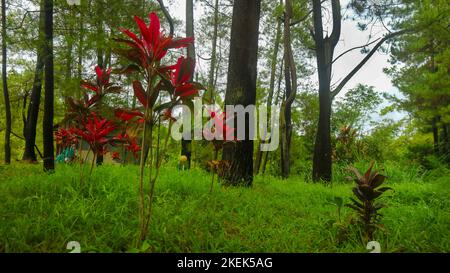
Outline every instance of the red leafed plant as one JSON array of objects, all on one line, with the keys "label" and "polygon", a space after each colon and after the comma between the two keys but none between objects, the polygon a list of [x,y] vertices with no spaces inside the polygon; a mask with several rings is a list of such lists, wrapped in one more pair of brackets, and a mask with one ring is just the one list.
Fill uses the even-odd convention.
[{"label": "red leafed plant", "polygon": [[130,136],[126,133],[121,133],[114,137],[114,140],[118,140],[117,141],[122,143],[124,148],[128,151],[132,153],[134,157],[138,158],[138,152],[141,150],[139,145],[138,145],[136,137]]},{"label": "red leafed plant", "polygon": [[74,145],[78,144],[78,140],[75,134],[73,129],[67,129],[60,127],[56,133],[55,131],[55,139],[57,146],[61,148],[61,150],[62,150],[73,145]]},{"label": "red leafed plant", "polygon": [[112,70],[111,68],[102,70],[98,65],[95,68],[96,78],[96,82],[85,81],[81,81],[81,86],[86,89],[94,92],[95,94],[88,100],[88,104],[91,105],[95,104],[101,101],[102,97],[107,94],[113,93],[117,93],[121,92],[122,88],[114,83],[110,83],[110,75]]},{"label": "red leafed plant", "polygon": [[[115,116],[127,122],[135,120],[142,122],[142,139],[140,149],[139,208],[139,218],[140,232],[138,240],[138,245],[146,239],[151,216],[154,187],[159,174],[159,170],[164,152],[167,146],[168,140],[174,119],[172,115],[172,108],[181,103],[189,103],[190,99],[197,94],[199,89],[203,89],[201,85],[191,81],[194,68],[194,61],[189,58],[180,57],[175,65],[161,65],[169,49],[181,48],[186,47],[194,41],[193,37],[183,38],[175,38],[170,35],[165,35],[160,28],[160,22],[156,13],[152,12],[149,16],[148,26],[141,17],[135,16],[134,18],[139,31],[138,35],[127,29],[119,29],[126,35],[126,39],[120,38],[114,39],[124,47],[114,49],[116,53],[132,63],[120,71],[124,74],[131,75],[138,72],[144,81],[134,80],[132,86],[136,97],[142,106],[143,110],[123,110],[117,111]],[[162,119],[169,120],[169,128],[163,146],[164,151],[160,151],[159,140],[156,146],[156,153],[153,154],[153,128],[156,122]],[[150,186],[148,190],[144,190],[144,168],[147,157],[149,161],[150,173],[149,181]],[[169,101],[162,102],[161,92],[165,91],[169,96]],[[137,153],[138,147],[136,143],[131,143],[129,149]],[[156,171],[152,172],[153,167]],[[152,158],[156,155],[155,160]]]},{"label": "red leafed plant", "polygon": [[127,35],[130,39],[116,39],[116,41],[124,43],[130,47],[130,48],[122,52],[123,55],[133,62],[145,69],[153,64],[153,63],[158,62],[166,55],[169,49],[185,47],[189,44],[193,42],[193,38],[174,39],[173,37],[163,35],[160,29],[160,22],[157,14],[153,12],[149,14],[150,22],[148,26],[146,24],[143,19],[138,16],[133,17],[140,31],[140,38],[134,33],[127,29],[120,28],[122,32]]},{"label": "red leafed plant", "polygon": [[[67,97],[66,101],[69,106],[65,117],[64,122],[76,127],[80,127],[85,119],[94,111],[100,111],[101,102],[105,95],[120,93],[123,89],[114,83],[110,83],[111,68],[103,70],[97,65],[95,69],[96,78],[95,82],[85,81],[86,80],[81,81],[81,86],[84,90],[89,92],[84,92],[81,99],[76,99],[72,97]],[[90,92],[94,93],[92,96]]]},{"label": "red leafed plant", "polygon": [[375,162],[372,161],[368,169],[363,176],[355,167],[349,167],[349,169],[355,176],[348,179],[355,181],[355,185],[352,190],[356,199],[350,198],[352,203],[345,205],[353,210],[358,214],[359,221],[363,228],[366,236],[368,240],[372,240],[374,231],[379,227],[379,221],[382,216],[379,212],[379,210],[386,206],[378,200],[382,195],[385,192],[393,189],[389,187],[381,187],[387,177],[376,171],[372,170]]},{"label": "red leafed plant", "polygon": [[83,129],[74,129],[74,133],[82,139],[89,144],[90,150],[94,153],[91,169],[91,174],[96,159],[98,155],[103,155],[106,151],[106,145],[112,143],[115,139],[108,134],[115,130],[115,125],[110,121],[101,118],[97,114],[93,113],[93,114],[83,121]]},{"label": "red leafed plant", "polygon": [[223,148],[224,143],[230,141],[236,141],[235,135],[235,128],[229,126],[225,111],[219,114],[218,112],[208,110],[211,118],[214,125],[211,130],[203,129],[203,134],[206,139],[210,139],[214,147],[214,159],[207,162],[212,172],[212,176],[210,188],[210,192],[212,192],[214,181],[215,173],[217,173],[219,177],[223,174],[227,172],[230,167],[229,162],[225,160],[217,160],[219,151]]}]

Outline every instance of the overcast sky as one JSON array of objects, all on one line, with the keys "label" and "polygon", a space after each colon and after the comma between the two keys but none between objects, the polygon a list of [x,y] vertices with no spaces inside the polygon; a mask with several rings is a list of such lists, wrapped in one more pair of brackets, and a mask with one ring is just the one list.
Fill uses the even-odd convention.
[{"label": "overcast sky", "polygon": [[[393,86],[389,77],[383,72],[383,68],[389,67],[388,59],[388,55],[377,51],[371,58],[351,80],[347,84],[339,96],[342,96],[348,90],[361,83],[376,87],[375,90],[392,94],[399,94],[398,90]],[[361,32],[356,26],[356,22],[349,20],[343,20],[340,41],[335,51],[335,57],[339,55],[346,50],[356,46],[367,44],[370,31]],[[332,83],[336,83],[346,76],[365,55],[361,54],[359,50],[355,50],[341,57],[333,66],[333,76]],[[169,6],[171,14],[176,18],[185,22],[185,0],[173,0]],[[382,27],[373,27],[372,34],[375,39],[382,36],[385,33]],[[203,11],[201,5],[196,5],[194,18],[200,18]],[[404,116],[399,113],[394,113],[388,116],[394,119],[398,119]],[[342,0],[340,5],[345,8],[349,0]],[[380,117],[374,117],[376,120]]]}]

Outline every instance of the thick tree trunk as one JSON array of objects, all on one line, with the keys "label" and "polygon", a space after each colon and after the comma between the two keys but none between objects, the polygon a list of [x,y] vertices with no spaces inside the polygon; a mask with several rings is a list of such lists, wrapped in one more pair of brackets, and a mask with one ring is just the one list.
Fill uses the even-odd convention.
[{"label": "thick tree trunk", "polygon": [[53,131],[54,105],[54,86],[53,45],[53,0],[44,0],[45,24],[44,31],[45,29],[45,59],[44,63],[45,67],[44,73],[45,85],[44,116],[43,117],[43,132],[44,154],[44,170],[49,171],[54,169],[54,154]]},{"label": "thick tree trunk", "polygon": [[6,164],[10,164],[11,160],[11,146],[10,142],[11,128],[11,114],[10,101],[7,80],[7,57],[6,36],[7,38],[6,31],[6,5],[5,0],[2,0],[2,60],[2,77],[3,91],[5,107],[5,113],[6,123],[4,143],[5,161]]},{"label": "thick tree trunk", "polygon": [[332,152],[330,131],[331,119],[331,110],[332,96],[330,87],[333,56],[334,50],[339,40],[341,29],[341,22],[340,5],[339,0],[332,0],[333,31],[329,37],[323,37],[322,12],[322,4],[321,0],[313,0],[314,36],[316,52],[318,74],[319,80],[319,118],[314,150],[313,167],[313,180],[318,181],[322,180],[328,182],[332,180]]},{"label": "thick tree trunk", "polygon": [[[315,143],[313,163],[313,180],[318,181],[323,180],[328,182],[331,181],[332,175],[331,138],[330,131],[331,123],[330,125],[331,113],[331,100],[330,95],[329,84],[319,83],[319,101],[320,109],[318,125]],[[330,79],[323,79],[324,82]]]},{"label": "thick tree trunk", "polygon": [[[194,9],[193,0],[186,0],[186,37],[195,37],[194,30]],[[183,139],[181,141],[181,155],[187,156],[187,162],[186,167],[189,169],[191,165],[192,141],[191,139],[187,140]],[[195,49],[194,44],[190,44],[187,49],[187,56],[193,60],[195,65],[196,60]],[[194,73],[193,73],[190,80],[192,81]],[[192,128],[187,128],[190,130]],[[192,133],[191,136],[192,139]]]},{"label": "thick tree trunk", "polygon": [[44,36],[44,5],[42,0],[41,9],[39,23],[39,29],[40,37],[37,49],[36,65],[33,85],[30,97],[30,102],[28,106],[27,120],[26,125],[24,137],[25,137],[25,147],[24,154],[22,160],[26,161],[35,162],[37,161],[37,157],[35,152],[36,138],[36,131],[41,97],[42,83],[42,78],[44,65],[44,61],[43,54],[45,49]]},{"label": "thick tree trunk", "polygon": [[[277,24],[275,38],[274,42],[273,53],[271,57],[271,68],[269,86],[269,91],[267,101],[267,111],[268,115],[267,124],[269,124],[271,113],[272,104],[274,91],[275,87],[276,67],[277,62],[278,58],[279,47],[281,39],[281,20],[277,20]],[[260,147],[262,143],[266,143],[264,141],[260,141],[257,147],[257,151],[255,161],[255,174],[258,174],[261,168],[261,164],[263,160],[264,154],[269,152],[263,152]],[[263,132],[263,139],[265,139],[267,132]],[[281,0],[279,5],[282,5],[282,0]]]},{"label": "thick tree trunk", "polygon": [[[255,104],[256,96],[257,57],[261,1],[234,0],[231,34],[230,51],[227,88],[225,98],[225,105],[243,105],[244,107]],[[245,122],[246,132],[245,139],[237,142],[225,142],[223,150],[223,160],[230,162],[230,168],[223,179],[225,184],[236,185],[242,184],[248,186],[252,185],[253,177],[253,141],[249,137],[249,119],[247,115]]]}]

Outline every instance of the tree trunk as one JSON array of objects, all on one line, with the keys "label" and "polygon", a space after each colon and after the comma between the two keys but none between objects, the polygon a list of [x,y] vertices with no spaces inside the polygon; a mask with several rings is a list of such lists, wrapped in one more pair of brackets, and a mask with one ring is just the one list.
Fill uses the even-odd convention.
[{"label": "tree trunk", "polygon": [[[275,38],[274,42],[273,53],[271,57],[271,68],[269,86],[269,91],[267,101],[267,124],[269,124],[271,113],[274,89],[275,89],[276,66],[278,59],[278,55],[281,38],[281,20],[277,19],[277,24]],[[255,174],[258,174],[261,168],[261,164],[263,160],[264,153],[268,153],[267,151],[263,152],[260,147],[262,143],[266,142],[265,141],[260,141],[257,147],[257,151],[255,161]],[[265,139],[267,132],[264,132],[263,137]],[[279,5],[282,5],[282,0],[281,0]]]},{"label": "tree trunk", "polygon": [[[82,79],[83,61],[83,56],[84,38],[84,21],[83,14],[84,13],[80,12],[79,28],[80,28],[79,32],[78,43],[78,49],[77,47],[78,53],[77,73],[77,77],[80,81]],[[81,98],[81,87],[80,89],[80,93],[79,94]]]},{"label": "tree trunk", "polygon": [[44,0],[45,24],[44,31],[45,29],[45,60],[44,62],[45,68],[44,72],[45,86],[44,115],[43,120],[43,133],[44,155],[44,170],[49,171],[54,169],[54,154],[53,131],[54,105],[54,86],[53,45],[53,0]]},{"label": "tree trunk", "polygon": [[440,152],[439,145],[439,129],[437,125],[438,121],[438,118],[436,117],[435,116],[432,120],[432,127],[434,147],[434,154],[437,156],[439,156],[439,150]]},{"label": "tree trunk", "polygon": [[[97,65],[102,69],[104,69],[104,61],[105,63],[104,56],[104,52],[103,45],[101,44],[103,41],[103,30],[102,3],[100,0],[98,3],[97,16],[102,19],[100,19],[97,23],[97,39],[96,43],[97,51]],[[100,167],[103,163],[104,159],[103,154],[97,154],[96,161],[96,165]],[[101,108],[101,101],[98,106],[100,110]]]},{"label": "tree trunk", "polygon": [[[257,58],[259,28],[259,24],[261,1],[234,0],[233,10],[229,62],[227,88],[225,98],[225,105],[243,105],[244,107],[255,104],[256,98]],[[237,142],[225,142],[223,150],[223,159],[229,162],[230,168],[224,177],[224,183],[232,185],[242,184],[247,186],[251,186],[253,179],[253,141],[249,137],[249,118],[246,116],[245,125],[245,139]]]},{"label": "tree trunk", "polygon": [[7,80],[7,53],[6,40],[7,36],[6,31],[6,1],[2,0],[2,60],[2,77],[3,91],[5,107],[5,113],[6,123],[4,144],[5,156],[5,163],[10,165],[11,159],[11,146],[10,142],[11,128],[11,114],[10,101]]},{"label": "tree trunk", "polygon": [[[193,0],[186,0],[186,37],[195,37],[194,28],[194,9]],[[187,140],[183,139],[181,141],[181,154],[187,157],[186,167],[189,169],[191,165],[192,139],[192,133],[191,135],[191,139]],[[195,65],[196,61],[195,48],[194,44],[190,44],[187,49],[187,56],[193,60]],[[190,81],[192,81],[194,73],[192,73]],[[190,130],[191,132],[191,128],[187,128]]]},{"label": "tree trunk", "polygon": [[22,160],[26,161],[35,162],[37,161],[35,150],[36,140],[36,131],[39,111],[41,95],[42,85],[42,79],[44,64],[43,54],[45,49],[44,36],[44,0],[41,4],[41,9],[39,23],[39,31],[40,35],[39,42],[37,48],[37,52],[36,65],[33,85],[30,97],[30,102],[28,106],[27,120],[26,124],[25,133],[25,147],[24,154]]},{"label": "tree trunk", "polygon": [[285,3],[284,34],[284,51],[285,73],[285,86],[286,90],[285,95],[285,100],[281,108],[281,113],[284,117],[280,126],[282,131],[281,138],[281,173],[283,178],[288,178],[290,173],[290,151],[292,132],[292,128],[291,107],[296,95],[297,83],[296,67],[294,62],[291,44],[290,29],[292,14],[293,13],[291,0],[286,0]]},{"label": "tree trunk", "polygon": [[448,131],[448,125],[444,123],[442,125],[442,133],[443,149],[443,153],[444,157],[448,162],[450,159],[450,143]]},{"label": "tree trunk", "polygon": [[[277,91],[275,99],[274,105],[278,105],[280,100],[281,86],[283,75],[284,59],[282,59],[279,68],[279,70],[277,82]],[[267,162],[268,162],[270,153],[269,152],[265,152],[263,155],[262,162],[262,173],[264,174],[266,170]],[[282,117],[281,114],[280,117]]]},{"label": "tree trunk", "polygon": [[323,37],[322,12],[322,4],[321,0],[313,0],[314,36],[316,52],[318,74],[319,80],[319,118],[314,150],[313,167],[313,180],[318,181],[322,180],[328,182],[332,180],[332,151],[330,130],[331,120],[331,105],[332,101],[331,94],[331,79],[332,63],[334,50],[339,40],[341,28],[341,17],[339,0],[332,0],[333,30],[330,36]]},{"label": "tree trunk", "polygon": [[219,1],[215,0],[214,11],[214,21],[212,43],[211,59],[208,80],[208,91],[207,89],[208,95],[205,97],[212,103],[214,103],[215,99],[214,100],[215,78],[215,71],[217,60],[217,52],[216,54],[217,48],[218,26],[219,15],[218,11],[219,7]]}]

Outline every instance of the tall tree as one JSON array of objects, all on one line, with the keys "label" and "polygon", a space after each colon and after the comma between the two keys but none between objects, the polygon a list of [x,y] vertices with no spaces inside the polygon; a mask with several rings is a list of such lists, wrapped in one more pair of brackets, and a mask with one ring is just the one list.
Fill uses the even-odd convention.
[{"label": "tall tree", "polygon": [[3,91],[5,106],[6,127],[5,130],[5,142],[4,146],[5,152],[5,163],[10,165],[11,159],[11,147],[10,143],[11,127],[11,114],[10,101],[8,89],[7,78],[7,43],[6,38],[7,40],[6,25],[6,1],[2,0],[2,12],[1,10],[2,16],[2,77]]},{"label": "tall tree", "polygon": [[[411,30],[412,29],[401,29],[395,32],[390,32],[381,38],[360,47],[356,47],[348,50],[336,58],[333,57],[335,49],[341,34],[341,6],[339,0],[331,0],[331,4],[332,22],[333,30],[330,36],[324,36],[324,29],[322,19],[322,10],[324,1],[320,0],[312,0],[313,26],[312,34],[315,42],[315,50],[317,62],[317,69],[319,81],[319,118],[315,142],[313,165],[313,181],[331,181],[332,177],[332,152],[330,128],[331,110],[332,99],[337,96],[348,82],[367,62],[387,40],[394,38]],[[342,80],[332,91],[331,87],[331,79],[333,63],[345,54],[356,49],[366,47],[377,42],[368,53]],[[380,17],[383,11],[378,11],[374,12],[370,12],[370,16],[376,16]],[[373,7],[369,6],[361,8],[373,9]],[[392,5],[382,5],[384,7],[389,7]],[[373,5],[377,7],[381,5],[375,4]]]},{"label": "tall tree", "polygon": [[[195,37],[194,30],[194,7],[193,0],[186,0],[186,37]],[[192,142],[189,138],[189,140],[182,139],[181,144],[182,144],[181,151],[181,155],[185,155],[187,158],[187,168],[190,168],[191,164],[191,154]],[[195,66],[196,55],[195,54],[195,47],[193,42],[187,48],[187,56],[193,60]],[[192,73],[190,81],[192,81],[194,73]],[[191,130],[191,128],[188,129]]]},{"label": "tall tree", "polygon": [[39,23],[39,37],[37,46],[37,50],[36,65],[33,86],[31,92],[26,121],[25,134],[24,133],[25,141],[25,147],[24,154],[22,159],[27,161],[36,162],[37,160],[35,151],[36,139],[36,131],[40,104],[42,85],[42,79],[44,64],[44,60],[43,56],[45,48],[44,38],[44,1],[41,1],[41,5]]},{"label": "tall tree", "polygon": [[[270,119],[274,93],[276,76],[276,71],[278,59],[278,54],[280,46],[282,36],[282,32],[281,27],[282,21],[277,18],[277,23],[274,41],[271,58],[270,60],[271,64],[269,86],[269,91],[267,101],[267,109],[268,117],[267,121],[269,125],[269,119]],[[261,168],[261,166],[265,158],[267,158],[267,151],[263,152],[260,147],[261,143],[264,143],[264,141],[260,141],[257,147],[257,151],[255,161],[255,171],[254,169],[255,174],[258,174]],[[266,138],[267,132],[264,132],[263,140]],[[280,5],[283,5],[283,0],[280,0]]]},{"label": "tall tree", "polygon": [[214,99],[215,79],[215,75],[217,59],[217,41],[218,37],[219,17],[219,1],[215,0],[214,11],[213,31],[212,42],[211,59],[208,78],[208,90],[207,88],[208,95],[205,97],[212,103],[214,103]]},{"label": "tall tree", "polygon": [[282,104],[281,109],[281,120],[280,124],[281,132],[281,172],[283,178],[287,178],[290,173],[290,150],[292,134],[292,120],[291,115],[292,103],[294,102],[297,90],[297,74],[292,51],[291,38],[291,20],[293,12],[292,4],[291,0],[286,0],[285,3],[284,26],[284,54],[285,76],[285,99]]},{"label": "tall tree", "polygon": [[[225,98],[225,105],[242,105],[245,107],[249,105],[254,105],[256,101],[257,58],[259,30],[259,24],[261,4],[260,0],[251,1],[243,0],[235,0],[233,6],[232,24],[228,73],[228,80]],[[250,122],[248,115],[245,119],[245,139],[235,142],[226,142],[223,149],[223,160],[230,162],[230,168],[223,179],[226,184],[236,185],[241,184],[248,186],[252,185],[253,177],[253,140],[249,138]]]},{"label": "tall tree", "polygon": [[45,41],[44,60],[45,69],[44,69],[45,91],[43,126],[44,161],[44,171],[54,170],[54,154],[53,131],[54,105],[54,86],[53,45],[53,0],[44,0],[44,11],[45,15],[44,24]]},{"label": "tall tree", "polygon": [[331,181],[331,140],[330,129],[331,107],[331,92],[330,87],[333,56],[334,50],[339,40],[341,29],[341,17],[339,0],[332,0],[333,29],[331,36],[323,38],[322,9],[322,4],[321,0],[313,0],[313,5],[314,37],[316,48],[317,65],[319,81],[319,102],[320,108],[318,126],[315,145],[313,164],[313,179],[316,181],[322,179],[327,181]]}]

